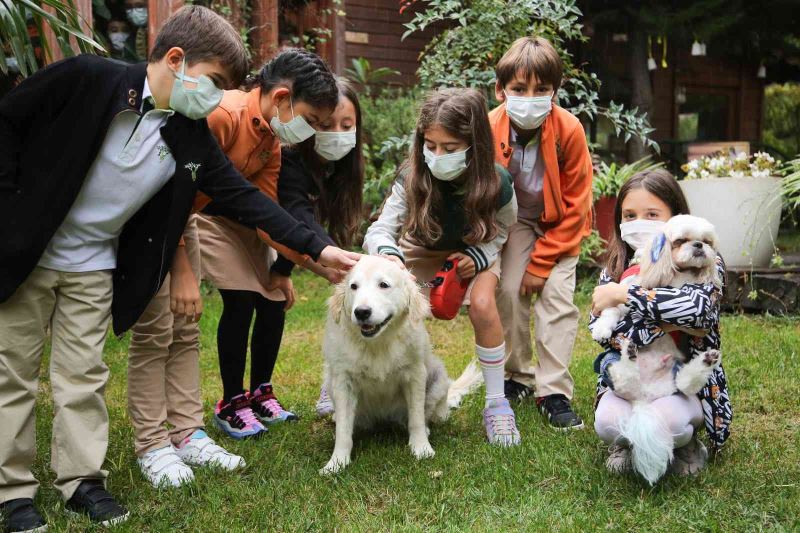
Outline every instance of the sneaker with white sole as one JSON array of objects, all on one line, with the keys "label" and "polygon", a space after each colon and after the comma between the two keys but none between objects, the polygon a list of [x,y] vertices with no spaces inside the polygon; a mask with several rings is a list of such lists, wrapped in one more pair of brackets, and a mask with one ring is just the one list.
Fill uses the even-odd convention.
[{"label": "sneaker with white sole", "polygon": [[247,391],[234,397],[227,403],[223,405],[223,399],[219,401],[215,408],[214,420],[217,426],[229,436],[237,440],[254,437],[259,437],[268,430],[259,420],[253,411],[250,396]]},{"label": "sneaker with white sole", "polygon": [[137,460],[143,475],[156,488],[163,486],[177,487],[194,480],[194,475],[192,470],[181,458],[177,453],[173,446],[169,445],[168,446],[148,452]]},{"label": "sneaker with white sole", "polygon": [[126,521],[130,515],[129,511],[117,502],[115,498],[106,490],[102,481],[93,479],[82,481],[70,499],[66,502],[65,507],[69,513],[86,515],[94,523],[105,527],[117,525]]},{"label": "sneaker with white sole", "polygon": [[251,398],[252,402],[251,407],[256,415],[262,423],[271,424],[280,422],[297,421],[298,417],[293,413],[284,409],[275,396],[272,385],[268,383],[261,385],[251,393]]},{"label": "sneaker with white sole", "polygon": [[509,404],[508,400],[504,398],[499,399],[489,400],[486,407],[483,412],[484,423],[487,434],[487,438],[490,444],[506,447],[520,445],[520,435],[516,425],[514,413]]},{"label": "sneaker with white sole", "polygon": [[3,531],[10,533],[40,533],[47,530],[48,526],[45,520],[35,507],[31,498],[18,498],[16,499],[8,500],[0,504],[0,516],[5,523]]},{"label": "sneaker with white sole", "polygon": [[322,418],[327,417],[333,415],[334,411],[334,405],[325,385],[321,387],[319,399],[317,401],[315,406],[318,417]]},{"label": "sneaker with white sole", "polygon": [[204,431],[199,429],[185,439],[176,449],[176,453],[184,463],[195,466],[215,466],[227,470],[233,470],[246,466],[245,460],[240,456],[231,453],[215,443]]}]

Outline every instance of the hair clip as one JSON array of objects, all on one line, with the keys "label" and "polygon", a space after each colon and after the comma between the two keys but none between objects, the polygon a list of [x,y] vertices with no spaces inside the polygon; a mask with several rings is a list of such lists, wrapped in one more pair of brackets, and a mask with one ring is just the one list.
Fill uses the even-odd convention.
[{"label": "hair clip", "polygon": [[664,233],[660,233],[654,236],[651,249],[651,259],[653,263],[657,262],[665,245],[666,241],[666,236]]}]

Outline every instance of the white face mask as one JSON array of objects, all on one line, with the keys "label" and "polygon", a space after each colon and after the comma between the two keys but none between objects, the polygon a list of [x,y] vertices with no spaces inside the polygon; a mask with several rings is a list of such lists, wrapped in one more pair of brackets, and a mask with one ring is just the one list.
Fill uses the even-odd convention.
[{"label": "white face mask", "polygon": [[270,125],[273,131],[279,138],[283,142],[289,144],[297,144],[304,141],[316,133],[315,129],[309,125],[302,115],[295,116],[294,114],[292,101],[290,99],[290,106],[293,118],[288,122],[284,123],[280,121],[278,107],[275,107],[276,112],[275,116],[270,119]]},{"label": "white face mask", "polygon": [[[180,73],[172,73],[176,79],[174,80],[169,103],[171,109],[191,119],[196,120],[207,117],[219,104],[225,92],[216,86],[209,76],[203,75],[195,78],[185,74],[186,62],[184,57]],[[194,89],[187,88],[185,82],[197,84]]]},{"label": "white face mask", "polygon": [[124,48],[129,37],[129,33],[125,32],[112,32],[108,34],[108,36],[110,41],[113,48],[118,51],[122,51]]},{"label": "white face mask", "polygon": [[327,161],[337,161],[341,159],[351,151],[356,145],[356,128],[351,129],[353,130],[341,132],[329,132],[317,131],[315,134],[315,152]]},{"label": "white face mask", "polygon": [[146,25],[148,20],[148,9],[145,7],[139,7],[135,8],[130,8],[126,10],[126,14],[128,19],[133,25],[138,27],[142,27]]},{"label": "white face mask", "polygon": [[657,220],[636,219],[632,221],[621,223],[620,226],[621,239],[632,248],[636,251],[641,249],[651,242],[654,236],[662,232],[666,222]]},{"label": "white face mask", "polygon": [[426,163],[434,177],[442,181],[452,181],[461,175],[467,167],[466,156],[469,147],[463,151],[437,156],[425,146],[423,146],[423,153]]},{"label": "white face mask", "polygon": [[549,95],[536,97],[525,97],[508,95],[504,90],[506,98],[506,113],[515,124],[520,128],[524,130],[532,130],[538,128],[544,121],[552,108],[552,100],[553,94]]}]

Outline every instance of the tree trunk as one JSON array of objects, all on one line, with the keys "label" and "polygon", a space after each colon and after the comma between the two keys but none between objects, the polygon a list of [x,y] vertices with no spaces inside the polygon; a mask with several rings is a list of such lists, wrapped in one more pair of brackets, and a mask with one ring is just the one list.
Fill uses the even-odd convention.
[{"label": "tree trunk", "polygon": [[[650,121],[653,101],[653,94],[648,66],[647,36],[636,20],[632,20],[629,45],[629,70],[632,79],[631,96],[631,108],[638,108],[639,112],[645,113]],[[648,151],[639,138],[634,137],[627,143],[627,156],[628,162],[632,162],[648,155]]]}]

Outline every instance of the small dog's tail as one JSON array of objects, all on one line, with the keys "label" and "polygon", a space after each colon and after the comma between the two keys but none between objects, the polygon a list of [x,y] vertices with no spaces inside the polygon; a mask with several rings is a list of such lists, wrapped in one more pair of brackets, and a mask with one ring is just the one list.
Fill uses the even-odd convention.
[{"label": "small dog's tail", "polygon": [[648,404],[635,404],[630,419],[620,422],[620,435],[630,443],[634,469],[651,485],[655,484],[665,473],[673,457],[673,439],[668,429],[661,420],[657,412]]},{"label": "small dog's tail", "polygon": [[463,398],[476,390],[483,382],[483,375],[476,359],[473,359],[467,366],[459,377],[451,383],[448,392],[448,406],[451,408],[457,408],[460,404]]}]

